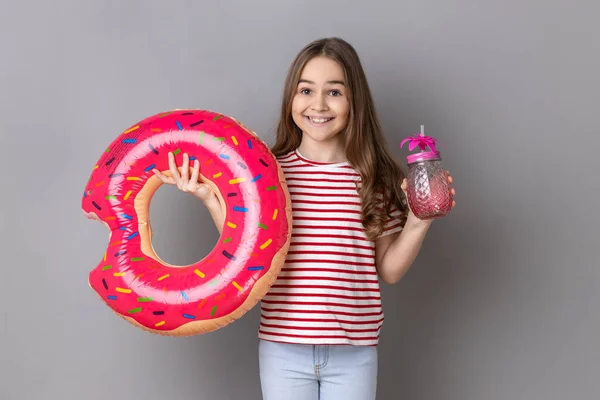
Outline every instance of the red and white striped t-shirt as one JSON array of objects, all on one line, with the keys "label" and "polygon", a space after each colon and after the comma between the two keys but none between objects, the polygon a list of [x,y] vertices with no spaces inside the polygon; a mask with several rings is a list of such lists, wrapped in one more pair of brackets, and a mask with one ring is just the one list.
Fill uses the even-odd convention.
[{"label": "red and white striped t-shirt", "polygon": [[[360,176],[348,162],[333,164],[315,162],[307,159],[296,150],[278,159],[285,175],[293,207],[293,227],[290,248],[284,265],[278,278],[261,302],[261,320],[258,334],[261,339],[283,342],[307,344],[331,344],[374,345],[378,343],[379,333],[384,319],[378,279],[375,264],[375,243],[367,238],[360,220],[361,206],[356,184]],[[387,223],[383,235],[391,234],[402,229],[400,220],[396,217]]]}]

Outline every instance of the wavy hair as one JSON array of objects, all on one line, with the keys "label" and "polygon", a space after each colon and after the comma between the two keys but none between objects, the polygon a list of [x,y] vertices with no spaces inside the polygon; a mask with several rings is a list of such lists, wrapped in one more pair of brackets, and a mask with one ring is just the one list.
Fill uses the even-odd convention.
[{"label": "wavy hair", "polygon": [[357,188],[361,201],[361,220],[368,238],[374,241],[383,231],[385,225],[394,209],[401,210],[405,216],[407,209],[404,193],[401,188],[401,183],[405,176],[403,169],[390,153],[378,119],[367,79],[357,52],[350,44],[342,39],[334,37],[320,39],[310,43],[301,50],[290,65],[284,85],[280,119],[277,126],[275,143],[271,150],[277,157],[299,148],[303,134],[292,118],[292,103],[302,71],[307,62],[316,56],[326,56],[340,64],[344,71],[346,84],[349,90],[350,110],[348,124],[345,129],[345,157],[361,177]]}]

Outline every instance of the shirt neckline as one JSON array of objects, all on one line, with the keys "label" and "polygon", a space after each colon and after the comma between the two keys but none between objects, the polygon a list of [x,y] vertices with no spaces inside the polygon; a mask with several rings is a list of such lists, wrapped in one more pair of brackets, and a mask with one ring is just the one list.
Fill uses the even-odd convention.
[{"label": "shirt neckline", "polygon": [[347,167],[350,165],[349,162],[345,161],[344,162],[336,163],[320,162],[312,160],[302,155],[298,149],[294,150],[295,155],[303,162],[314,166],[325,167],[337,168],[338,167]]}]

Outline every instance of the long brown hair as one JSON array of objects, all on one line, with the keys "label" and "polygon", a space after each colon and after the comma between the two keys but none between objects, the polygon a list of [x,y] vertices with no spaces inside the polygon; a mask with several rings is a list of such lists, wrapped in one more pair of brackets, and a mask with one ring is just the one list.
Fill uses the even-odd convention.
[{"label": "long brown hair", "polygon": [[405,176],[403,169],[388,151],[385,137],[382,133],[367,79],[357,52],[351,45],[342,39],[333,37],[317,40],[310,43],[301,50],[293,61],[288,71],[284,87],[280,118],[276,133],[276,141],[271,150],[277,157],[299,148],[303,134],[293,120],[291,109],[294,95],[303,69],[307,62],[317,56],[326,56],[339,63],[344,70],[346,84],[349,90],[350,106],[349,123],[345,130],[345,157],[361,176],[358,192],[360,196],[362,208],[361,220],[368,238],[374,241],[383,231],[385,222],[391,217],[393,207],[406,213],[405,197],[400,185]]}]

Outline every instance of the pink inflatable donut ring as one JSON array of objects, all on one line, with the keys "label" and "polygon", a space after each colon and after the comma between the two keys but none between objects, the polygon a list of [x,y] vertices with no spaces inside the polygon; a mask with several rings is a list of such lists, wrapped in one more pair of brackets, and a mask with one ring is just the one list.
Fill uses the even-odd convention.
[{"label": "pink inflatable donut ring", "polygon": [[[253,132],[233,118],[205,110],[175,110],[149,117],[128,128],[113,141],[98,161],[86,186],[82,201],[82,209],[87,217],[103,222],[110,231],[110,239],[102,260],[89,274],[89,285],[114,312],[134,325],[150,332],[171,336],[189,336],[217,330],[240,318],[264,296],[279,274],[290,244],[292,221],[290,197],[281,167],[265,143]],[[159,258],[152,247],[149,207],[152,196],[163,183],[151,172],[154,167],[169,176],[167,152],[174,152],[180,167],[183,153],[200,161],[200,178],[215,191],[226,213],[225,223],[219,241],[205,258],[189,266],[171,266]]]}]

